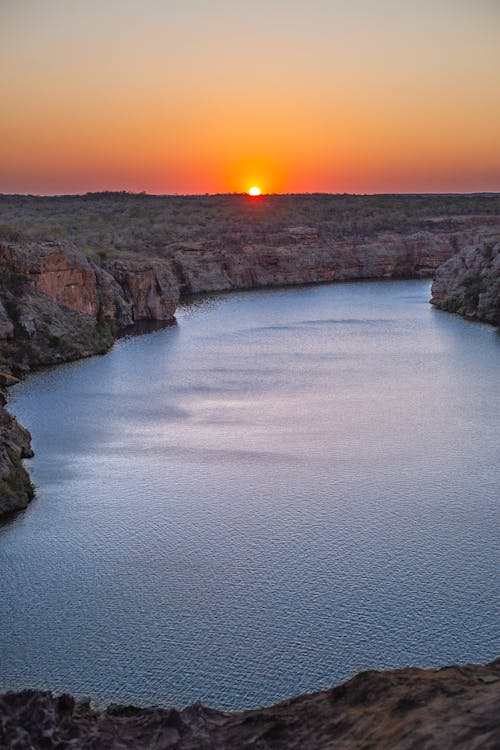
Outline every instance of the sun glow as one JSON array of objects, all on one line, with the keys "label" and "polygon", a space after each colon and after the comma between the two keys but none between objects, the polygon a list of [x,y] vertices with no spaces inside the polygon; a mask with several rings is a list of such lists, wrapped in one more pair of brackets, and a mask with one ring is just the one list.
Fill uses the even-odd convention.
[{"label": "sun glow", "polygon": [[257,186],[252,186],[248,191],[248,195],[254,197],[260,196],[261,194],[261,189]]}]

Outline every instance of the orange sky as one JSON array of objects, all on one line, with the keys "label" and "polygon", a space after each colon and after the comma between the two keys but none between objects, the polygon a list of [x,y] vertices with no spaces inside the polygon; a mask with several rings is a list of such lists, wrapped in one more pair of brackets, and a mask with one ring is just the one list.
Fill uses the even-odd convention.
[{"label": "orange sky", "polygon": [[109,189],[170,193],[241,192],[254,183],[269,192],[459,192],[500,190],[500,2],[493,0],[304,0],[121,0],[0,0],[0,69],[2,73],[2,115],[0,119],[0,192],[57,193]]}]

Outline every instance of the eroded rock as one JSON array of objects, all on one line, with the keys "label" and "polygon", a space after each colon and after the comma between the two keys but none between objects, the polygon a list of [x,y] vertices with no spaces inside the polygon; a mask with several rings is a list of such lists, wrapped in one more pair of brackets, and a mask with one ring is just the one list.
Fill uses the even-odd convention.
[{"label": "eroded rock", "polygon": [[33,497],[34,489],[27,472],[22,463],[22,459],[33,457],[30,433],[23,427],[16,420],[5,408],[5,397],[0,393],[0,516],[15,511],[25,508],[28,503]]},{"label": "eroded rock", "polygon": [[443,310],[459,313],[464,316],[500,326],[500,238],[489,240],[477,245],[462,250],[438,268],[433,282],[431,303]]},{"label": "eroded rock", "polygon": [[373,750],[451,750],[458,748],[492,750],[500,747],[500,660],[485,666],[472,665],[431,670],[412,668],[381,672],[364,672],[342,685],[320,692],[304,695],[267,708],[235,712],[225,712],[194,705],[182,710],[158,708],[111,707],[103,711],[92,711],[88,704],[77,704],[70,695],[54,697],[51,693],[31,690],[0,695],[0,748],[43,750],[127,750],[247,750],[359,750],[364,747]]}]

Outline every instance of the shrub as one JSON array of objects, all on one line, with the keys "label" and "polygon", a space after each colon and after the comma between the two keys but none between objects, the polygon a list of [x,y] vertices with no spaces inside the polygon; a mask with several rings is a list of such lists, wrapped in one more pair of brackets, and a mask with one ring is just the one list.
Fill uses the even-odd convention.
[{"label": "shrub", "polygon": [[13,227],[10,224],[4,223],[0,225],[0,240],[3,240],[7,242],[15,242],[19,241],[22,237],[22,233],[18,230]]},{"label": "shrub", "polygon": [[475,274],[466,278],[462,283],[464,289],[463,300],[463,304],[466,309],[477,308],[479,300],[479,296],[484,290],[484,278],[479,274]]}]

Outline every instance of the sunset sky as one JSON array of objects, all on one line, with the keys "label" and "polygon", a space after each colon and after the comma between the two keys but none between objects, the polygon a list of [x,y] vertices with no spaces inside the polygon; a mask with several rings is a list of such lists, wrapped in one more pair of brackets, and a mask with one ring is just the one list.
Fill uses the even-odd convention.
[{"label": "sunset sky", "polygon": [[74,193],[106,189],[170,193],[241,192],[256,184],[265,192],[459,192],[500,190],[500,0],[140,0],[0,0],[0,59],[2,102],[0,124],[0,193]]}]

